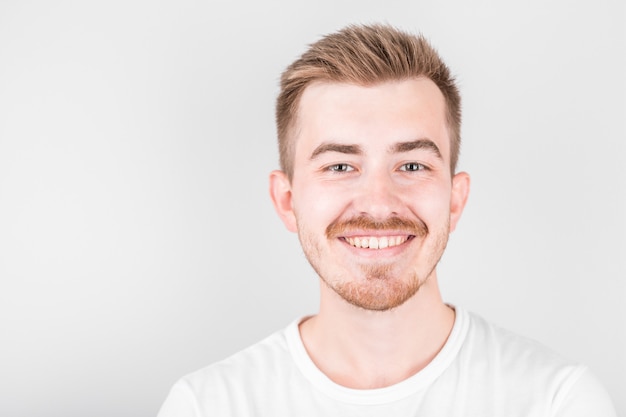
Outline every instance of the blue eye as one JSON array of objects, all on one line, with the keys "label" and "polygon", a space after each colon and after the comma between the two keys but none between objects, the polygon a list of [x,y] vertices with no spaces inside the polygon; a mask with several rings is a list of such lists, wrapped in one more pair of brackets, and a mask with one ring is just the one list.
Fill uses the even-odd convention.
[{"label": "blue eye", "polygon": [[355,169],[351,166],[347,164],[343,163],[338,163],[340,164],[335,164],[330,166],[327,168],[329,171],[336,172],[348,172],[353,170]]},{"label": "blue eye", "polygon": [[416,162],[410,162],[402,165],[400,168],[401,172],[402,171],[414,172],[424,170],[427,168],[424,165]]}]

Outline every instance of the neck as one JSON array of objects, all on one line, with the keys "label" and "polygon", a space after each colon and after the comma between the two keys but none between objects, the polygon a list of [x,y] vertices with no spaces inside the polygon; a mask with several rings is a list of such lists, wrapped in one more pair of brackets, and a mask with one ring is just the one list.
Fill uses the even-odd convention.
[{"label": "neck", "polygon": [[319,314],[301,323],[300,330],[303,341],[309,355],[318,368],[336,383],[350,388],[361,389],[380,388],[398,383],[423,369],[437,354],[446,342],[454,322],[454,310],[443,303],[439,290],[434,272],[414,296],[400,306],[388,311],[369,311],[350,305],[342,299],[321,281],[321,301]]}]

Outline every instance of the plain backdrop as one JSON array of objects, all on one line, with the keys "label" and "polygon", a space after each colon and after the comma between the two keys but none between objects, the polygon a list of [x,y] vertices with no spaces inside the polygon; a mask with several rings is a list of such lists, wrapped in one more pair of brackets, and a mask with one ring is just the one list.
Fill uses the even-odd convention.
[{"label": "plain backdrop", "polygon": [[466,212],[445,253],[439,272],[444,298],[589,366],[608,388],[620,413],[626,416],[626,63],[625,8],[623,0],[569,1],[312,1],[12,1],[0,0],[0,415],[14,417],[155,416],[171,385],[181,376],[234,353],[318,308],[318,281],[301,252],[296,236],[287,232],[274,213],[268,194],[267,174],[277,166],[273,109],[281,71],[320,36],[352,23],[386,22],[430,38],[456,75],[465,101],[461,168],[472,174],[472,190]]}]

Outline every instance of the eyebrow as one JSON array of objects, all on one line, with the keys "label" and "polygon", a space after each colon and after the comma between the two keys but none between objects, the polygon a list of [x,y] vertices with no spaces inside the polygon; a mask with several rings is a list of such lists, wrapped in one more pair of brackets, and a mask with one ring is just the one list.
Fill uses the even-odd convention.
[{"label": "eyebrow", "polygon": [[328,152],[335,152],[347,154],[361,155],[363,152],[360,146],[356,145],[351,145],[332,143],[321,143],[312,153],[310,159],[312,160],[321,154]]},{"label": "eyebrow", "polygon": [[422,138],[413,141],[396,143],[390,147],[391,152],[395,153],[399,153],[408,152],[416,149],[421,150],[421,149],[431,151],[438,159],[443,159],[441,152],[436,144],[431,140],[426,138]]},{"label": "eyebrow", "polygon": [[[390,147],[390,152],[395,153],[403,153],[418,149],[422,149],[430,151],[439,159],[443,159],[442,155],[437,145],[432,140],[423,138],[412,141],[396,143]],[[312,153],[309,160],[313,160],[321,154],[329,152],[334,152],[346,154],[359,155],[363,154],[362,148],[358,145],[342,144],[327,142],[319,145]]]}]

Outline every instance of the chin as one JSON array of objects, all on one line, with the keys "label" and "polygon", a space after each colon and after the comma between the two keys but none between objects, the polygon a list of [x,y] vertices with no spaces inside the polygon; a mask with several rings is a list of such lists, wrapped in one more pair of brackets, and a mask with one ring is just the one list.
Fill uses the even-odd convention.
[{"label": "chin", "polygon": [[416,294],[420,288],[423,282],[415,275],[405,280],[400,280],[392,278],[387,275],[366,275],[365,279],[359,282],[352,281],[329,284],[330,288],[346,301],[355,306],[366,310],[377,311],[386,311],[400,306]]}]

